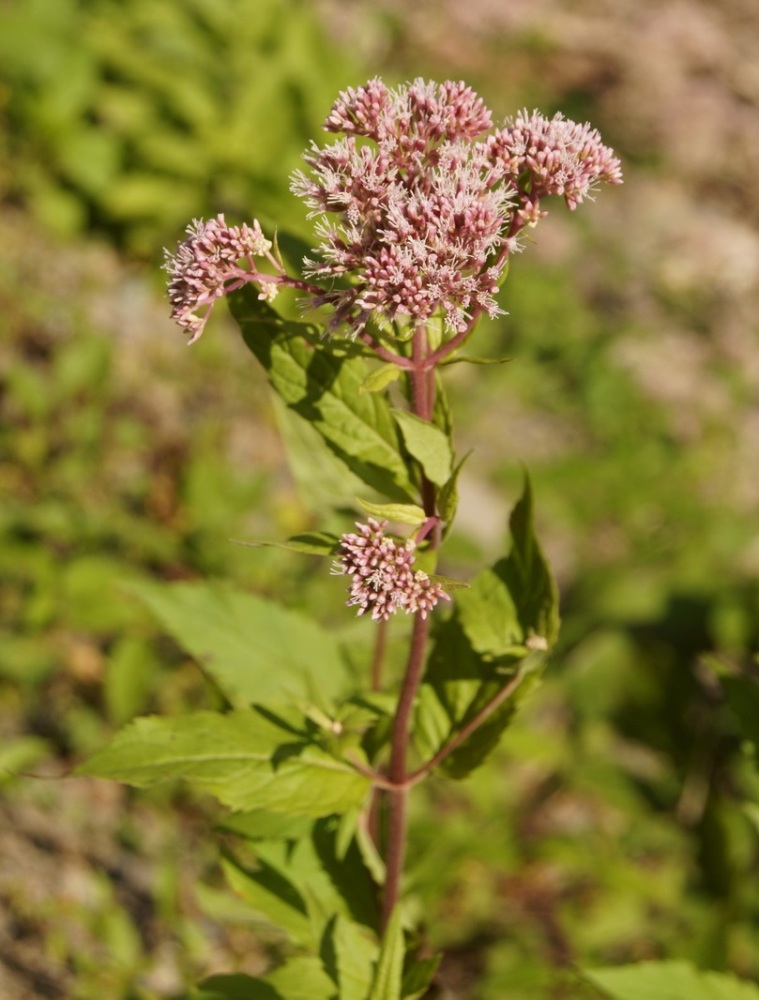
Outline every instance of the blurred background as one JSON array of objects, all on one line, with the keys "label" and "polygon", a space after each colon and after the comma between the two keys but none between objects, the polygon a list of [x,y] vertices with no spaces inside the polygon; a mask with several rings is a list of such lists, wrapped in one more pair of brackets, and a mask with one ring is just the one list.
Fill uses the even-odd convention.
[{"label": "blurred background", "polygon": [[387,80],[463,78],[486,98],[498,122],[525,107],[593,123],[622,158],[626,181],[571,216],[557,201],[511,269],[501,302],[510,315],[480,328],[476,354],[513,357],[510,365],[450,369],[459,453],[472,448],[448,570],[467,576],[500,554],[525,465],[534,479],[540,533],[561,584],[564,634],[546,680],[488,766],[466,783],[417,795],[411,877],[433,944],[448,950],[434,996],[448,1000],[578,996],[572,967],[668,957],[759,978],[759,788],[752,740],[759,725],[759,70],[759,9],[753,0],[439,0],[0,0],[0,857],[0,995],[9,999],[158,1000],[183,997],[183,983],[213,971],[260,971],[282,943],[223,888],[206,830],[215,810],[180,790],[143,792],[64,778],[70,766],[135,715],[217,704],[215,692],[123,587],[134,578],[174,580],[219,576],[348,624],[323,565],[281,551],[243,548],[229,539],[279,538],[318,525],[288,473],[263,378],[221,307],[192,351],[169,321],[160,262],[191,218],[216,214],[309,232],[302,208],[288,192],[288,177],[341,89],[380,74]]}]

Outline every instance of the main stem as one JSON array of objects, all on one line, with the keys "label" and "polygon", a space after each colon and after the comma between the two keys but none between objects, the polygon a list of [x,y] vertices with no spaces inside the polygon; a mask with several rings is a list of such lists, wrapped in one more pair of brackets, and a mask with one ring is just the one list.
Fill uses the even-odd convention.
[{"label": "main stem", "polygon": [[[430,623],[417,612],[414,622],[407,666],[393,725],[388,779],[394,787],[387,792],[388,814],[386,873],[382,911],[382,926],[386,926],[398,901],[406,851],[407,831],[407,811],[409,788],[407,784],[407,763],[411,718],[417,691],[422,678]],[[428,345],[426,328],[420,325],[415,332],[412,347],[412,366],[410,370],[412,411],[421,419],[431,421],[434,410],[434,371],[426,367]],[[429,518],[436,515],[436,492],[433,484],[422,474],[421,492],[424,509]],[[433,532],[430,543],[436,545],[439,532]]]}]

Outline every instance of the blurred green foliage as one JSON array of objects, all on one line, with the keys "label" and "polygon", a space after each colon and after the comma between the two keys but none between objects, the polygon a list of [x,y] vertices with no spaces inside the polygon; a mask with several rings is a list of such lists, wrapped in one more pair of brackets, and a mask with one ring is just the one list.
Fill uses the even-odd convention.
[{"label": "blurred green foliage", "polygon": [[[222,577],[345,623],[340,587],[309,557],[232,545],[230,538],[279,538],[314,526],[283,471],[262,377],[219,319],[191,354],[156,352],[151,341],[166,335],[153,302],[136,337],[128,319],[155,277],[119,262],[111,284],[86,255],[96,236],[132,259],[155,258],[193,216],[225,212],[302,226],[301,208],[287,194],[287,177],[343,84],[358,81],[353,54],[326,42],[310,3],[285,0],[8,0],[0,6],[0,192],[3,202],[0,280],[0,721],[5,816],[16,831],[26,829],[12,810],[36,803],[90,840],[90,809],[55,783],[19,781],[20,771],[71,761],[138,713],[215,705],[218,695],[120,587],[131,579]],[[548,547],[564,554],[562,643],[543,688],[491,764],[466,784],[416,797],[410,875],[435,944],[447,949],[444,978],[466,1000],[595,996],[572,968],[667,957],[757,978],[759,781],[756,765],[759,586],[741,559],[756,537],[755,511],[736,502],[722,471],[740,406],[707,415],[689,438],[680,432],[678,405],[650,397],[618,358],[619,339],[656,336],[620,292],[628,278],[608,234],[602,248],[589,233],[575,256],[604,257],[595,290],[562,264],[518,259],[503,292],[508,321],[484,328],[478,352],[518,359],[506,366],[452,368],[461,454],[476,445],[470,467],[511,505],[527,462]],[[278,948],[248,908],[222,894],[198,844],[202,805],[183,801],[181,844],[164,794],[149,793],[138,807],[124,799],[118,821],[100,803],[93,819],[121,852],[110,869],[88,855],[89,893],[78,900],[53,894],[41,909],[27,885],[0,894],[59,977],[71,996],[149,1000],[179,994],[175,979],[147,976],[169,948],[189,976],[209,969],[223,949],[225,969]],[[462,576],[480,563],[488,542],[461,533],[450,541]],[[124,873],[146,857],[151,875],[138,906],[123,893]],[[725,398],[740,400],[740,379],[725,368]],[[696,306],[689,300],[667,305],[687,325]],[[203,863],[177,868],[184,850]],[[357,660],[366,634],[355,625]],[[109,955],[93,944],[102,931]],[[188,883],[202,886],[188,903]]]},{"label": "blurred green foliage", "polygon": [[5,126],[6,157],[1,182],[6,196],[24,203],[38,218],[64,235],[95,228],[135,254],[151,257],[193,218],[224,211],[247,216],[252,213],[284,223],[292,218],[292,200],[287,197],[288,178],[309,138],[315,135],[335,95],[351,76],[352,60],[328,45],[307,0],[142,0],[12,0],[0,7],[0,110]]}]

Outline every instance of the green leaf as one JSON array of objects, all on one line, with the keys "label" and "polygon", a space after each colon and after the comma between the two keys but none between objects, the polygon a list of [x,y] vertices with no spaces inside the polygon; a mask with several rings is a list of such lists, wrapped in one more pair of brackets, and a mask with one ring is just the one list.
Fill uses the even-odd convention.
[{"label": "green leaf", "polygon": [[557,638],[559,626],[558,592],[549,567],[534,533],[532,494],[529,479],[525,478],[524,492],[511,514],[510,525],[512,544],[509,555],[476,577],[469,590],[461,594],[457,602],[459,618],[473,648],[483,656],[495,658],[515,655],[519,647],[533,643],[536,648],[550,648]]},{"label": "green leaf", "polygon": [[544,658],[534,654],[515,663],[510,673],[498,665],[484,659],[474,651],[458,621],[454,618],[440,626],[428,663],[426,678],[420,689],[415,718],[414,739],[421,755],[426,758],[432,757],[455,737],[504,687],[519,678],[516,689],[459,747],[445,758],[441,766],[450,777],[461,779],[482,763],[497,745],[514,714],[518,704],[537,679],[537,666]]},{"label": "green leaf", "polygon": [[234,707],[243,707],[258,701],[300,698],[328,699],[340,692],[345,683],[345,666],[337,639],[311,619],[262,597],[238,591],[221,582],[160,585],[143,581],[129,584],[129,589],[146,605],[178,643],[193,656],[218,685],[224,695]]},{"label": "green leaf", "polygon": [[423,420],[407,411],[394,410],[393,414],[401,430],[405,444],[410,454],[419,462],[428,478],[436,485],[443,486],[450,478],[453,459],[450,441],[447,435],[436,425]]},{"label": "green leaf", "polygon": [[364,511],[373,517],[410,525],[416,527],[424,523],[427,519],[424,511],[420,506],[413,504],[375,504],[357,497],[357,502]]},{"label": "green leaf", "polygon": [[285,1000],[334,1000],[335,990],[333,981],[326,973],[320,960],[312,957],[297,957],[291,959],[284,965],[266,976],[266,982],[272,985]]},{"label": "green leaf", "polygon": [[368,1000],[401,1000],[402,996],[401,990],[403,961],[405,953],[405,946],[401,920],[400,907],[396,906],[393,912],[383,937],[378,961]]},{"label": "green leaf", "polygon": [[285,964],[262,978],[252,977],[242,974],[212,976],[202,982],[198,991],[191,993],[189,1000],[334,1000],[334,983],[324,970],[321,962],[313,956],[293,957]]},{"label": "green leaf", "polygon": [[302,501],[307,508],[322,517],[325,509],[337,509],[351,506],[355,496],[365,488],[365,484],[333,451],[311,423],[307,422],[285,404],[278,396],[274,394],[273,401],[277,423],[287,454],[288,464],[296,482]]},{"label": "green leaf", "polygon": [[142,788],[180,778],[235,810],[261,808],[297,815],[318,817],[360,806],[369,788],[368,780],[343,761],[336,759],[306,737],[274,721],[257,710],[237,710],[224,715],[203,711],[176,718],[142,717],[116,735],[112,742],[79,767],[76,774],[119,780]]},{"label": "green leaf", "polygon": [[315,947],[313,929],[305,901],[291,881],[274,867],[259,858],[257,871],[248,869],[232,856],[228,854],[222,858],[222,869],[232,890],[251,906],[253,910],[284,931],[294,943],[307,947]]},{"label": "green leaf", "polygon": [[368,393],[379,392],[398,379],[403,371],[395,364],[391,362],[375,369],[369,374],[359,388],[359,393],[363,394]]},{"label": "green leaf", "polygon": [[255,290],[247,286],[230,295],[231,309],[240,326],[246,344],[265,369],[272,387],[286,404],[317,431],[337,457],[368,486],[400,503],[413,498],[414,491],[399,445],[398,434],[389,405],[384,396],[372,393],[360,394],[359,390],[367,376],[367,366],[361,357],[349,355],[350,344],[336,350],[334,341],[325,346],[312,326],[284,320],[267,303],[259,301]]},{"label": "green leaf", "polygon": [[448,480],[443,484],[438,497],[438,506],[441,517],[446,527],[445,534],[447,534],[455,517],[459,501],[458,486],[458,479],[464,464],[472,453],[471,449],[455,466]]},{"label": "green leaf", "polygon": [[322,956],[326,967],[338,984],[340,1000],[366,1000],[372,984],[373,972],[378,957],[379,947],[374,937],[363,927],[344,917],[338,916],[329,923],[322,947]]},{"label": "green leaf", "polygon": [[647,962],[639,964],[615,968],[583,970],[586,978],[613,1000],[707,1000],[759,1000],[759,987],[755,984],[739,980],[725,973],[705,972],[698,970],[686,962]]},{"label": "green leaf", "polygon": [[283,1000],[282,995],[260,978],[254,978],[242,973],[226,975],[218,975],[207,978],[200,983],[198,989],[189,994],[186,1000]]},{"label": "green leaf", "polygon": [[737,719],[744,737],[759,744],[759,685],[751,676],[728,673],[723,670],[719,679],[726,696],[728,704]]},{"label": "green leaf", "polygon": [[[249,845],[256,857],[258,869],[251,869],[227,851],[225,871],[233,887],[258,911],[274,923],[285,928],[293,940],[315,948],[337,915],[374,931],[378,925],[377,886],[371,877],[355,838],[341,852],[339,843],[340,821],[336,816],[312,822],[305,833],[293,831],[293,836],[288,838],[278,836],[270,841],[252,840]],[[226,826],[234,829],[234,821]]]},{"label": "green leaf", "polygon": [[477,365],[499,365],[510,362],[514,359],[510,357],[498,358],[491,358],[471,356],[455,356],[442,362],[443,367],[463,363],[467,363]]},{"label": "green leaf", "polygon": [[402,989],[402,998],[415,998],[423,996],[428,988],[434,975],[440,964],[442,955],[438,954],[427,958],[407,957],[403,972]]},{"label": "green leaf", "polygon": [[255,548],[270,547],[281,548],[305,554],[321,556],[333,555],[337,552],[340,542],[339,537],[331,533],[314,531],[299,534],[281,542],[261,541],[251,542],[235,540],[237,544]]},{"label": "green leaf", "polygon": [[221,830],[238,835],[252,841],[258,840],[299,839],[309,834],[312,822],[309,818],[273,813],[263,809],[254,809],[249,811],[225,817],[216,827]]},{"label": "green leaf", "polygon": [[507,683],[513,690],[465,741],[443,761],[442,767],[451,777],[462,778],[482,763],[499,741],[521,700],[537,683],[548,652],[558,633],[557,590],[532,529],[532,500],[528,480],[523,493],[510,518],[512,545],[510,555],[476,576],[469,589],[458,593],[453,617],[436,625],[435,637],[418,699],[414,739],[421,754],[428,759],[435,755],[497,697]]}]

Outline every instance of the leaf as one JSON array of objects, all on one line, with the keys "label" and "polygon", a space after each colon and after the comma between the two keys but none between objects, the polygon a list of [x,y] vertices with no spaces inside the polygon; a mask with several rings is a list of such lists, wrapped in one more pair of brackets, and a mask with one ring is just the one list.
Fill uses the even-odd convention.
[{"label": "leaf", "polygon": [[420,506],[412,504],[373,504],[358,497],[357,502],[366,513],[376,518],[410,525],[415,527],[424,523],[428,517]]},{"label": "leaf", "polygon": [[449,438],[439,427],[403,410],[394,410],[393,414],[401,430],[405,444],[410,454],[419,462],[427,477],[436,485],[443,486],[450,478],[453,461],[452,449]]},{"label": "leaf", "polygon": [[460,595],[457,604],[460,621],[475,650],[484,656],[495,658],[514,655],[520,645],[545,640],[545,648],[550,648],[557,638],[559,626],[558,592],[549,567],[534,533],[532,494],[529,479],[525,478],[524,490],[510,517],[511,549],[509,555],[476,577],[469,590]]},{"label": "leaf", "polygon": [[309,834],[312,822],[307,818],[273,813],[263,809],[254,809],[247,812],[239,813],[226,817],[217,825],[218,829],[252,840],[298,839]]},{"label": "leaf", "polygon": [[440,964],[442,955],[438,954],[427,958],[407,957],[403,973],[402,988],[402,998],[414,998],[423,996],[431,983],[432,979]]},{"label": "leaf", "polygon": [[513,357],[495,358],[491,358],[471,356],[456,356],[442,361],[442,366],[448,366],[463,363],[467,363],[477,365],[499,365],[513,361]]},{"label": "leaf", "polygon": [[275,926],[283,930],[294,943],[309,947],[315,947],[313,930],[305,901],[293,884],[286,876],[264,861],[259,860],[257,870],[247,869],[229,853],[222,858],[222,869],[231,888],[237,894],[257,912]]},{"label": "leaf", "polygon": [[378,957],[379,947],[373,936],[369,934],[365,928],[342,916],[337,916],[329,924],[322,947],[322,955],[326,968],[332,975],[338,986],[340,1000],[366,1000],[372,984],[373,972]]},{"label": "leaf", "polygon": [[265,977],[265,981],[273,986],[285,1000],[334,1000],[335,990],[333,981],[325,971],[320,960],[316,958],[305,956],[290,959],[287,963]]},{"label": "leaf", "polygon": [[236,544],[254,548],[269,547],[281,548],[305,554],[324,556],[334,555],[338,550],[340,542],[339,537],[331,533],[314,531],[299,534],[290,538],[283,542],[259,541],[251,542],[235,540]]},{"label": "leaf", "polygon": [[513,690],[441,765],[451,777],[462,778],[479,766],[496,746],[520,702],[538,680],[547,655],[558,634],[557,590],[533,532],[531,495],[528,481],[511,517],[512,548],[508,556],[477,576],[468,590],[458,593],[453,617],[436,625],[435,636],[416,710],[415,741],[421,754],[430,760],[499,695],[507,683]]},{"label": "leaf", "polygon": [[586,978],[613,1000],[716,1000],[759,1000],[759,987],[724,973],[704,972],[685,962],[647,962],[628,966],[582,971]]},{"label": "leaf", "polygon": [[256,857],[258,869],[251,869],[228,852],[224,869],[231,883],[256,910],[287,930],[293,940],[309,944],[314,950],[336,915],[349,919],[374,931],[379,923],[377,888],[365,864],[355,839],[339,855],[337,841],[340,825],[337,816],[312,822],[306,833],[293,839],[265,841],[251,841],[249,845]]},{"label": "leaf", "polygon": [[387,400],[380,394],[358,392],[367,377],[367,367],[362,358],[345,353],[323,343],[311,325],[284,320],[267,303],[259,301],[254,290],[247,286],[230,295],[231,309],[241,328],[245,343],[267,372],[271,386],[288,406],[315,429],[338,458],[367,485],[394,500],[401,502],[412,499],[414,490],[399,445],[398,433]]},{"label": "leaf", "polygon": [[472,453],[471,449],[455,466],[448,480],[443,484],[438,497],[438,506],[442,520],[446,526],[445,535],[451,526],[456,514],[459,500],[458,487],[458,479],[464,464]]},{"label": "leaf", "polygon": [[218,685],[233,707],[244,707],[256,701],[302,698],[329,699],[339,693],[345,683],[345,666],[336,637],[309,618],[262,597],[238,591],[221,582],[185,583],[162,585],[141,581],[129,584],[129,588],[149,609],[178,643],[193,656]]},{"label": "leaf", "polygon": [[305,737],[264,716],[260,711],[238,710],[225,714],[198,712],[175,718],[139,718],[75,771],[77,775],[110,778],[143,788],[178,778],[213,796],[234,810],[260,808],[291,814],[318,817],[360,806],[369,788],[368,780],[343,761],[338,760]]},{"label": "leaf", "polygon": [[722,671],[719,680],[727,698],[728,705],[738,720],[742,734],[746,739],[759,743],[759,684],[750,676]]},{"label": "leaf", "polygon": [[326,508],[338,509],[351,506],[355,496],[365,488],[365,483],[339,458],[313,426],[285,404],[278,396],[274,394],[273,401],[277,424],[285,446],[289,467],[297,485],[302,501],[307,508],[322,517]]},{"label": "leaf", "polygon": [[377,368],[369,374],[359,388],[359,394],[378,392],[385,388],[400,377],[402,370],[395,364],[391,362]]},{"label": "leaf", "polygon": [[334,1000],[334,984],[318,959],[309,956],[293,957],[285,964],[262,978],[240,974],[211,976],[202,982],[198,991],[192,993],[187,1000]]},{"label": "leaf", "polygon": [[403,932],[401,922],[400,907],[396,905],[384,934],[374,978],[368,1000],[401,1000],[402,971],[405,948]]}]

